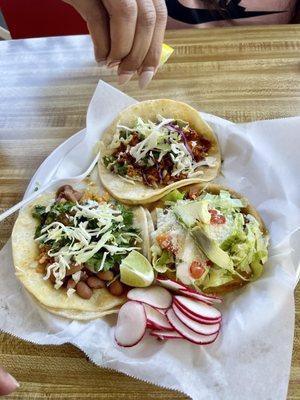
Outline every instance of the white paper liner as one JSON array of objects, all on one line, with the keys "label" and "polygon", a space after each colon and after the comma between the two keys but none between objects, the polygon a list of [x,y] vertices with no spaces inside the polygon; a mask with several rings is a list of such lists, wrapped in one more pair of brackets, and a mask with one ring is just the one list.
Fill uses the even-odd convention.
[{"label": "white paper liner", "polygon": [[[25,340],[40,344],[59,344],[70,342],[84,351],[93,362],[102,367],[115,369],[129,375],[164,387],[181,391],[198,400],[248,400],[285,399],[288,387],[294,331],[294,288],[299,279],[300,239],[300,201],[299,184],[300,158],[297,151],[300,147],[300,118],[293,118],[256,122],[238,125],[211,115],[202,114],[218,135],[224,160],[222,171],[223,175],[217,181],[229,186],[244,194],[260,212],[270,231],[271,237],[270,258],[261,279],[228,296],[221,307],[223,314],[223,323],[221,335],[215,343],[206,347],[201,347],[176,339],[162,344],[151,337],[146,337],[140,345],[131,349],[122,349],[115,344],[113,337],[114,316],[89,322],[70,321],[54,316],[40,308],[24,290],[14,274],[10,240],[0,252],[1,265],[0,272],[0,329]],[[69,171],[74,174],[81,171],[91,158],[90,152],[101,133],[121,109],[135,101],[100,80],[90,104],[87,117],[87,128],[72,137],[52,153],[36,172],[25,194],[31,193],[37,182],[42,184]],[[82,146],[78,143],[84,139],[86,151],[83,156]]]}]

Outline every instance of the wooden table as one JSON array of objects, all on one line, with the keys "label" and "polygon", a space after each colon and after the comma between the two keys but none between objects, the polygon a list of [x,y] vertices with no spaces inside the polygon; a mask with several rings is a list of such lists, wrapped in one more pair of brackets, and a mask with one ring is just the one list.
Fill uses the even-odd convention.
[{"label": "wooden table", "polygon": [[[136,82],[130,83],[123,91],[140,100],[162,97],[168,97],[188,102],[197,108],[237,122],[300,115],[300,26],[288,26],[237,28],[167,32],[165,41],[175,48],[175,53],[170,60],[158,73],[148,90],[139,91]],[[97,67],[93,60],[91,47],[88,36],[0,42],[0,211],[19,201],[29,181],[36,169],[52,150],[67,138],[85,126],[85,117],[88,104],[99,77],[114,85],[116,81],[115,72]],[[58,346],[38,346],[27,343],[5,334],[0,334],[0,363],[21,381],[21,387],[10,399],[170,399],[186,399],[183,395],[132,379],[124,375],[96,367],[87,361],[81,352],[70,345]],[[289,399],[300,399],[300,319],[299,315],[300,289],[296,291],[297,313],[293,363],[289,391]],[[0,248],[10,236],[14,217],[0,224]]]}]

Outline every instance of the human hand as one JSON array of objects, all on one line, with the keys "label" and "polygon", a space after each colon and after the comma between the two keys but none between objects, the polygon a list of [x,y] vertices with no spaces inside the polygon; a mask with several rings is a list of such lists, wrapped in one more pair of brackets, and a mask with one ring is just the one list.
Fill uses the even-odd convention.
[{"label": "human hand", "polygon": [[18,382],[8,373],[3,369],[0,366],[0,396],[7,395],[11,393],[16,390],[19,386]]},{"label": "human hand", "polygon": [[98,62],[106,62],[106,65],[110,68],[118,66],[118,80],[119,84],[125,84],[131,79],[136,71],[139,76],[139,84],[142,89],[150,82],[158,67],[160,59],[162,46],[167,18],[167,13],[165,0],[63,0],[67,3],[73,6],[81,15],[87,23],[88,28],[93,41],[95,57]]}]

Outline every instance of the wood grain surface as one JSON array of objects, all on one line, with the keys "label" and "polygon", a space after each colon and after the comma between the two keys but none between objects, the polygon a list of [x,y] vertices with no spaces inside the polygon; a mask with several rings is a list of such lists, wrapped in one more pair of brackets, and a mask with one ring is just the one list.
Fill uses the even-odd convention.
[{"label": "wood grain surface", "polygon": [[[159,70],[155,79],[145,91],[139,91],[135,80],[123,88],[126,93],[140,100],[162,97],[167,97],[185,101],[199,109],[238,122],[260,119],[294,116],[300,114],[300,29],[297,25],[235,28],[167,32],[165,42],[175,47],[175,53],[166,65]],[[99,78],[116,85],[116,72],[98,67],[93,60],[91,43],[87,36],[41,39],[0,42],[0,212],[20,200],[29,181],[36,169],[52,150],[67,138],[85,126],[85,117],[88,104]],[[182,394],[162,389],[115,372],[99,368],[88,362],[82,352],[70,345],[58,346],[39,346],[30,344],[6,334],[0,334],[0,363],[12,373],[21,383],[20,389],[9,397],[13,399],[186,399]],[[296,293],[296,329],[292,367],[288,399],[300,399],[300,289]],[[10,236],[14,219],[13,217],[0,224],[0,248]]]}]

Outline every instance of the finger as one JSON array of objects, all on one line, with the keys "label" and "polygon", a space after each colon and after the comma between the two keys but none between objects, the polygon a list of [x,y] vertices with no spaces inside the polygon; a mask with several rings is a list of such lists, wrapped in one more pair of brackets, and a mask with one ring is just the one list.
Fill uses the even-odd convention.
[{"label": "finger", "polygon": [[86,22],[90,34],[93,42],[95,58],[97,62],[101,62],[105,61],[108,55],[110,47],[109,28],[108,22],[109,18],[107,13],[100,0],[63,0],[67,3],[73,6],[80,14]]},{"label": "finger", "polygon": [[19,386],[18,382],[8,373],[4,370],[1,367],[0,370],[0,396],[9,394],[16,390]]},{"label": "finger", "polygon": [[109,15],[110,21],[110,51],[108,56],[107,65],[112,67],[118,65],[121,61],[124,58],[129,54],[132,47],[135,33],[137,16],[137,5],[136,0],[103,0],[103,3]]},{"label": "finger", "polygon": [[142,64],[146,55],[147,55],[152,39],[156,21],[156,11],[152,0],[137,0],[138,11],[136,28],[134,40],[132,48],[128,56],[123,59],[120,64],[118,72],[119,76],[119,84],[123,84],[127,83]]},{"label": "finger", "polygon": [[148,52],[145,58],[142,66],[139,71],[140,75],[139,80],[139,85],[141,89],[144,89],[149,83],[153,77],[159,65],[160,60],[161,56],[162,46],[166,27],[167,19],[167,11],[166,6],[164,0],[153,0],[153,3],[156,10],[156,24],[153,35],[151,44]]}]

